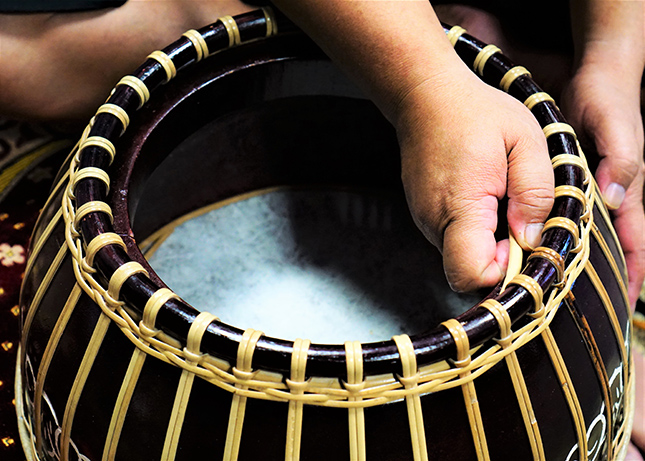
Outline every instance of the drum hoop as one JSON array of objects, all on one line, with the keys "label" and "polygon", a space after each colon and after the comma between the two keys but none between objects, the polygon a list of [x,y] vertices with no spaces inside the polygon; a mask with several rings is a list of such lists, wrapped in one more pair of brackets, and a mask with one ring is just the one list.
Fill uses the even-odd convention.
[{"label": "drum hoop", "polygon": [[[479,303],[463,314],[425,333],[409,337],[404,334],[386,342],[335,346],[308,344],[304,350],[300,344],[254,334],[253,348],[244,357],[244,364],[251,364],[253,350],[262,351],[263,356],[286,354],[291,365],[291,354],[305,354],[307,359],[298,358],[302,371],[323,356],[345,369],[334,375],[339,380],[335,385],[317,375],[304,381],[301,371],[296,382],[290,367],[235,367],[235,357],[224,359],[213,351],[204,350],[199,362],[175,340],[166,340],[166,335],[151,336],[150,331],[162,331],[164,326],[146,324],[132,315],[132,309],[142,316],[143,306],[124,307],[124,301],[110,296],[120,291],[103,286],[95,272],[104,272],[100,262],[105,259],[122,266],[131,262],[122,237],[108,231],[110,237],[86,259],[85,243],[102,234],[92,228],[92,219],[101,220],[102,229],[112,229],[98,208],[88,212],[83,225],[79,225],[78,213],[85,206],[79,199],[79,191],[87,189],[89,182],[106,179],[97,173],[86,175],[77,174],[86,149],[104,153],[105,162],[92,168],[105,168],[114,156],[114,143],[128,127],[129,115],[141,107],[142,88],[149,89],[151,94],[163,83],[174,76],[170,71],[183,69],[174,63],[180,56],[191,65],[203,58],[205,48],[212,55],[222,50],[232,30],[240,34],[242,44],[275,33],[279,25],[269,8],[264,9],[221,20],[212,25],[186,35],[162,51],[151,54],[139,74],[118,84],[111,96],[92,119],[72,153],[68,186],[62,202],[66,239],[78,284],[139,349],[166,362],[185,369],[239,396],[349,408],[367,407],[466,384],[546,330],[577,277],[588,261],[594,204],[603,207],[583,154],[570,126],[566,124],[553,100],[534,83],[525,68],[513,65],[496,47],[488,47],[457,26],[444,28],[458,53],[465,60],[463,50],[475,48],[481,52],[467,64],[475,67],[488,84],[491,79],[514,97],[530,103],[532,112],[545,129],[545,134],[562,154],[556,167],[569,169],[572,182],[560,185],[570,189],[558,199],[567,202],[566,210],[580,210],[575,216],[563,216],[543,231],[539,251],[531,253],[520,276],[491,298],[507,313],[513,324],[527,315],[534,317],[520,328],[506,333],[504,339],[482,351],[482,345],[507,327],[497,324],[501,312],[491,310],[491,303]],[[119,280],[119,289],[129,284],[143,283],[167,294],[167,288],[156,286],[146,272],[137,269],[127,273],[129,279]],[[179,306],[195,320],[200,312],[176,296],[169,295],[160,309],[173,313],[171,306]],[[405,352],[406,371],[401,373],[402,348],[412,343],[416,372],[410,368],[410,350]],[[211,318],[203,336],[216,333],[222,328],[236,329]],[[105,200],[104,188],[94,188],[92,202]],[[238,353],[245,344],[242,332],[233,340],[239,344]],[[284,380],[275,380],[275,369],[281,370]],[[354,377],[344,381],[350,368]],[[550,111],[539,111],[545,104],[550,106]],[[544,293],[541,306],[535,304]],[[112,274],[102,273],[110,281]]]}]

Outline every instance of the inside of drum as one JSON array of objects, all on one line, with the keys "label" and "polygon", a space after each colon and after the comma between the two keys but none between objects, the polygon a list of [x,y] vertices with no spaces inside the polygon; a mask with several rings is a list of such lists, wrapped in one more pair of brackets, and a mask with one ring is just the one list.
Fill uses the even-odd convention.
[{"label": "inside of drum", "polygon": [[[341,343],[346,340],[379,341],[400,333],[417,334],[469,309],[481,297],[452,293],[443,274],[440,253],[419,233],[409,214],[399,179],[398,150],[394,133],[371,104],[351,97],[314,96],[281,99],[258,104],[212,121],[179,144],[147,180],[138,202],[133,226],[141,247],[156,274],[174,291],[197,309],[209,311],[224,321],[243,329],[251,327],[271,336],[289,339],[304,337],[318,343]],[[168,197],[181,198],[179,205],[160,207]]]}]

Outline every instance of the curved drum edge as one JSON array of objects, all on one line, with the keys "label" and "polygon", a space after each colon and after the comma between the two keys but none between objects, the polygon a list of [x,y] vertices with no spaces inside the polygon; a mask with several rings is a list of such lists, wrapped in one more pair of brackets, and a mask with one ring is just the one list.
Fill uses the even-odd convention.
[{"label": "curved drum edge", "polygon": [[[183,447],[195,449],[194,440],[204,416],[194,412],[200,401],[216,402],[221,417],[209,421],[217,427],[216,450],[222,449],[226,459],[251,458],[251,452],[265,449],[258,439],[273,443],[271,459],[284,449],[293,453],[300,448],[289,444],[302,425],[303,404],[306,422],[338,444],[338,454],[365,450],[366,439],[375,444],[378,459],[425,459],[421,452],[427,449],[441,459],[487,459],[487,450],[509,449],[499,432],[514,425],[527,441],[519,456],[524,458],[530,441],[535,459],[559,459],[576,454],[576,441],[584,451],[596,418],[608,421],[593,442],[606,441],[609,459],[624,457],[632,422],[634,386],[629,352],[629,311],[625,311],[618,257],[611,257],[605,239],[615,239],[592,180],[588,176],[584,158],[565,152],[554,159],[554,169],[579,186],[565,186],[557,200],[566,211],[584,209],[586,218],[555,218],[543,245],[528,260],[541,282],[526,275],[510,280],[515,289],[498,299],[482,301],[477,315],[446,321],[431,334],[414,338],[400,336],[387,343],[316,346],[297,340],[292,343],[264,337],[256,330],[234,330],[180,304],[177,296],[162,287],[153,294],[136,292],[130,286],[147,274],[142,262],[113,263],[128,250],[123,234],[97,232],[88,222],[109,229],[107,201],[97,199],[70,205],[69,229],[98,233],[100,249],[89,240],[86,261],[80,235],[63,243],[55,238],[43,251],[48,261],[33,266],[35,274],[47,282],[31,281],[25,288],[27,326],[18,356],[16,399],[22,442],[31,459],[37,460],[43,441],[43,414],[50,409],[46,460],[59,459],[56,447],[62,444],[63,460],[75,449],[73,440],[83,442],[92,461],[115,451],[122,428],[124,452],[132,459],[144,459],[135,454],[140,435],[126,437],[127,418],[130,404],[138,410],[136,425],[158,423],[149,444],[167,459],[173,459],[181,437],[194,437]],[[59,349],[74,356],[71,361],[52,346],[40,381],[38,377],[54,317],[62,318],[59,300],[48,298],[49,315],[30,308],[33,297],[41,301],[50,283],[63,288],[71,306],[65,325],[80,298],[88,318],[74,317]],[[488,79],[489,65],[505,68],[504,56],[466,36],[453,37],[459,48],[481,49],[487,59],[474,66]],[[94,167],[86,167],[85,176],[71,176],[87,187],[81,193],[100,197],[106,177]],[[544,128],[551,143],[556,138],[573,151],[577,139],[565,123],[549,121]],[[104,443],[95,441],[83,422],[107,419],[116,423],[97,432],[110,434]],[[100,115],[118,129],[126,111],[109,105]],[[44,390],[44,377],[53,358],[68,365],[57,369],[56,384]],[[128,288],[142,305],[127,306],[119,301],[121,287]],[[71,273],[69,252],[78,244],[81,276]],[[531,383],[530,355],[544,354],[535,367],[546,373]],[[450,419],[461,424],[460,439],[436,440],[450,435],[449,423],[438,424]],[[559,113],[550,99],[535,101],[535,111]],[[319,440],[308,432],[303,450],[318,455]],[[119,351],[119,363],[101,353],[104,339]],[[53,282],[54,274],[43,274],[52,261],[67,272]],[[535,310],[509,313],[520,296]],[[156,328],[157,313],[166,322],[173,314],[176,328]],[[99,288],[81,293],[81,277],[91,278]],[[595,393],[573,388],[576,382],[590,381]],[[567,432],[556,441],[551,424],[560,423]],[[511,402],[514,413],[495,407],[496,399]],[[150,387],[134,395],[139,373]],[[99,253],[100,274],[94,281],[92,260]],[[607,232],[591,232],[594,224],[610,227]],[[106,150],[104,140],[84,147]],[[522,93],[522,85],[506,82],[509,89]],[[599,318],[599,325],[588,326],[586,316]],[[561,399],[546,410],[550,394]],[[585,251],[575,252],[578,240],[585,240]],[[444,354],[432,361],[429,357],[440,348]],[[243,430],[248,432],[248,444],[240,443]],[[383,447],[387,438],[401,447]],[[109,383],[104,370],[115,369]],[[573,332],[573,344],[569,347],[564,341]],[[157,452],[150,452],[145,459],[158,459]],[[574,348],[586,355],[576,360]],[[37,398],[31,409],[32,387]],[[99,299],[111,305],[91,305]],[[162,55],[163,69],[171,65]],[[494,376],[503,378],[500,384],[491,381]],[[600,206],[596,222],[593,206]],[[130,367],[138,369],[133,381]],[[163,371],[167,379],[154,379]],[[551,388],[541,393],[545,381]],[[117,308],[121,317],[110,317]],[[328,379],[323,386],[314,379]],[[89,330],[78,335],[81,326]]]}]

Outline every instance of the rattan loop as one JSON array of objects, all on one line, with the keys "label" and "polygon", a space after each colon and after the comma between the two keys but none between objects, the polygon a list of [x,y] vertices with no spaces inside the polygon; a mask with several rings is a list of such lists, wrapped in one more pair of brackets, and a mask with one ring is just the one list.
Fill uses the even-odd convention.
[{"label": "rattan loop", "polygon": [[[106,138],[97,136],[92,136],[87,138],[79,144],[77,155],[79,155],[82,150],[87,147],[94,146],[99,147],[105,150],[108,154],[110,158],[110,165],[113,161],[115,156],[116,150],[112,142]],[[76,160],[80,162],[80,158]]]},{"label": "rattan loop", "polygon": [[544,102],[552,102],[554,105],[555,103],[554,99],[548,94],[544,92],[539,92],[531,95],[524,101],[524,105],[531,111],[537,104]]},{"label": "rattan loop", "polygon": [[512,323],[509,314],[499,301],[490,298],[483,301],[480,305],[480,307],[487,309],[495,318],[498,324],[500,331],[500,338],[495,340],[504,348],[510,346],[512,342],[512,333],[511,329]]},{"label": "rattan loop", "polygon": [[129,75],[124,77],[118,82],[116,86],[123,85],[129,86],[131,88],[136,92],[139,97],[140,101],[138,108],[140,108],[149,100],[150,96],[150,92],[149,90],[143,81],[136,77],[131,75]]},{"label": "rattan loop", "polygon": [[193,321],[188,332],[186,344],[185,348],[183,349],[184,355],[188,362],[194,364],[198,364],[201,362],[204,355],[200,349],[202,337],[210,324],[218,318],[209,312],[201,312]]},{"label": "rattan loop", "polygon": [[466,361],[470,362],[469,339],[461,323],[454,318],[443,322],[440,324],[447,328],[453,338],[454,339],[457,351],[457,357],[454,361],[455,366],[462,367]]},{"label": "rattan loop", "polygon": [[142,265],[135,261],[129,261],[116,269],[110,278],[107,292],[110,297],[116,300],[118,300],[120,296],[120,290],[127,279],[138,273],[143,273],[148,277],[148,273]]},{"label": "rattan loop", "polygon": [[398,349],[402,366],[403,378],[408,378],[417,374],[417,362],[413,344],[408,335],[397,335],[392,337]]},{"label": "rattan loop", "polygon": [[93,167],[85,167],[75,172],[72,177],[72,189],[70,190],[75,190],[79,182],[85,179],[91,178],[99,180],[105,184],[106,188],[106,194],[108,194],[110,189],[110,178],[108,174],[103,170],[99,168]]},{"label": "rattan loop", "polygon": [[[579,252],[580,246],[580,242],[579,229],[575,222],[568,218],[562,217],[553,217],[546,222],[543,229],[543,232],[553,228],[560,228],[564,229],[569,232],[572,237],[574,241],[573,247],[578,249]],[[576,253],[577,251],[573,252]]]},{"label": "rattan loop", "polygon": [[265,18],[266,26],[266,37],[277,35],[278,31],[278,25],[272,8],[267,6],[262,8],[263,13]]},{"label": "rattan loop", "polygon": [[348,382],[351,385],[363,382],[363,371],[362,348],[362,344],[358,341],[348,341],[344,343],[345,347]]},{"label": "rattan loop", "polygon": [[121,247],[126,251],[126,246],[122,238],[118,234],[109,232],[107,233],[100,234],[93,238],[87,246],[85,259],[87,264],[91,267],[93,264],[94,258],[98,252],[105,247],[109,245],[117,245]]},{"label": "rattan loop", "polygon": [[243,335],[238,347],[237,362],[237,369],[241,372],[251,372],[252,359],[253,353],[258,340],[264,334],[260,331],[256,330],[250,328],[244,331]]},{"label": "rattan loop", "polygon": [[78,229],[80,224],[81,220],[91,213],[98,212],[102,213],[107,214],[111,222],[113,222],[113,216],[112,211],[110,207],[107,203],[100,201],[92,201],[86,203],[79,207],[74,218],[73,224],[74,228]]},{"label": "rattan loop", "polygon": [[534,313],[539,312],[543,307],[544,292],[543,292],[542,288],[536,280],[529,276],[525,274],[518,274],[513,278],[509,284],[514,284],[519,286],[526,290],[532,297],[534,302]]},{"label": "rattan loop", "polygon": [[555,188],[555,198],[564,197],[570,197],[575,199],[579,201],[583,207],[586,207],[587,201],[584,192],[579,188],[574,186],[566,185],[560,185]]},{"label": "rattan loop", "polygon": [[522,66],[516,66],[507,71],[500,81],[499,85],[500,89],[505,92],[509,91],[510,87],[515,80],[521,76],[526,75],[531,78],[530,72]]},{"label": "rattan loop", "polygon": [[454,47],[459,39],[466,31],[465,29],[459,26],[455,25],[448,31],[447,36],[447,37],[452,45]]},{"label": "rattan loop", "polygon": [[559,154],[551,159],[553,170],[560,166],[567,165],[571,165],[575,166],[579,168],[583,171],[584,177],[583,182],[585,185],[590,183],[590,173],[583,159],[577,155],[569,154]]},{"label": "rattan loop", "polygon": [[554,122],[544,127],[543,130],[545,137],[548,138],[554,134],[569,134],[576,137],[575,131],[573,129],[570,124],[559,122]]},{"label": "rattan loop", "polygon": [[183,34],[183,36],[190,40],[195,50],[196,54],[196,63],[208,57],[210,53],[207,44],[205,40],[199,32],[193,29],[190,29]]},{"label": "rattan loop", "polygon": [[483,76],[484,68],[488,60],[493,55],[502,51],[496,46],[494,45],[487,45],[478,53],[475,59],[473,64],[473,68],[479,75]]},{"label": "rattan loop", "polygon": [[140,328],[145,328],[156,333],[148,335],[153,337],[158,331],[155,326],[156,322],[156,317],[159,311],[165,303],[171,299],[179,299],[178,295],[177,295],[168,288],[159,288],[148,300],[144,308],[141,322],[140,323]]},{"label": "rattan loop", "polygon": [[171,58],[165,53],[163,51],[157,50],[150,54],[147,58],[157,61],[161,65],[164,70],[166,74],[166,83],[168,82],[176,76],[177,72],[176,68]]},{"label": "rattan loop", "polygon": [[541,246],[534,249],[532,253],[528,258],[529,261],[536,258],[540,258],[548,261],[555,269],[557,274],[555,284],[555,286],[560,286],[564,281],[565,262],[561,255],[554,250],[550,248]]},{"label": "rattan loop", "polygon": [[305,371],[306,367],[308,350],[311,343],[311,340],[298,338],[294,342],[291,363],[291,380],[294,382],[303,382],[305,379]]},{"label": "rattan loop", "polygon": [[125,110],[121,107],[117,105],[109,103],[106,103],[99,107],[96,113],[97,116],[102,113],[109,114],[117,118],[121,123],[123,127],[122,134],[126,131],[130,121],[129,117]]},{"label": "rattan loop", "polygon": [[229,47],[238,46],[241,42],[240,32],[237,24],[235,20],[232,16],[227,15],[219,18],[219,19],[225,27],[229,37]]}]

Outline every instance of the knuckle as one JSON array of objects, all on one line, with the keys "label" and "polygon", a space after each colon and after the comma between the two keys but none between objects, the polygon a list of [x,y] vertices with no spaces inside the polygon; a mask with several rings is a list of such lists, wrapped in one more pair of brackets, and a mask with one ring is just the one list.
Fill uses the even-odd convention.
[{"label": "knuckle", "polygon": [[632,177],[641,174],[645,171],[645,164],[642,157],[641,159],[638,155],[634,155],[630,152],[625,152],[608,158],[612,163],[614,168]]},{"label": "knuckle", "polygon": [[537,211],[550,210],[553,204],[554,198],[554,189],[549,187],[535,187],[537,188],[526,189],[516,193],[511,198],[515,204],[527,207]]},{"label": "knuckle", "polygon": [[451,274],[446,274],[449,285],[452,290],[458,293],[464,293],[472,290],[479,285],[475,282],[474,282],[472,278],[469,278],[462,273],[457,275],[453,273]]}]

